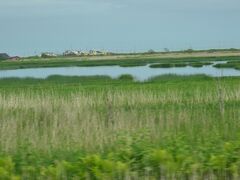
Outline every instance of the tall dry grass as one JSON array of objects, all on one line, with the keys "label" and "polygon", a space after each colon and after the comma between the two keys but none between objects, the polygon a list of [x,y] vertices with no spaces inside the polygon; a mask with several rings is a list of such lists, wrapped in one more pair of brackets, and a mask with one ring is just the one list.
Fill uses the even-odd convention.
[{"label": "tall dry grass", "polygon": [[24,147],[39,151],[50,152],[57,150],[63,150],[85,149],[89,151],[101,151],[107,146],[109,147],[114,144],[120,133],[130,134],[142,129],[146,129],[150,132],[152,143],[160,143],[167,136],[176,136],[182,133],[188,137],[190,141],[194,141],[201,136],[203,142],[210,136],[217,134],[223,138],[230,139],[236,136],[240,126],[239,122],[240,118],[240,85],[232,89],[227,87],[216,85],[218,86],[207,89],[195,87],[190,89],[166,88],[163,90],[155,90],[145,87],[139,89],[125,90],[123,89],[90,91],[84,90],[77,92],[73,92],[65,96],[58,94],[55,90],[38,92],[28,91],[20,91],[17,93],[8,93],[0,92],[0,147],[3,152],[13,153]]}]

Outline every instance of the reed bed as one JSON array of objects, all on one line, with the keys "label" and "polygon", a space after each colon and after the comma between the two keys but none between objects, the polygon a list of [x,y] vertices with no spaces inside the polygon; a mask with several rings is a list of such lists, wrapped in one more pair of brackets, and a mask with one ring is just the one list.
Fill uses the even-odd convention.
[{"label": "reed bed", "polygon": [[[201,178],[212,179],[220,177],[238,178],[239,165],[232,159],[237,170],[230,173],[228,163],[220,168],[212,166],[200,167],[201,163],[195,159],[193,165],[199,164],[195,171],[189,166],[186,171],[176,167],[167,163],[172,163],[174,154],[171,148],[185,158],[184,162],[189,163],[187,157],[191,152],[194,158],[200,156],[201,148],[210,152],[205,158],[210,161],[213,155],[218,156],[218,149],[230,142],[235,142],[234,146],[239,141],[240,117],[240,84],[238,80],[232,81],[231,78],[223,80],[201,80],[197,81],[189,79],[185,82],[180,80],[176,82],[172,81],[160,82],[134,83],[130,81],[126,84],[122,83],[117,87],[110,85],[101,88],[97,88],[85,85],[74,85],[74,91],[68,84],[64,85],[65,89],[72,89],[63,93],[60,89],[49,86],[47,88],[34,90],[25,88],[21,88],[9,92],[5,86],[0,92],[0,148],[2,157],[12,157],[9,159],[0,159],[0,171],[2,162],[15,164],[13,172],[23,179],[24,174],[31,179],[35,176],[62,179],[70,179],[76,176],[85,179],[107,179],[150,178],[162,178],[183,179],[187,177],[191,179]],[[120,170],[113,169],[98,175],[96,171],[83,174],[66,174],[66,168],[60,176],[57,172],[48,174],[50,166],[56,171],[62,169],[57,165],[65,166],[61,160],[68,161],[74,164],[76,159],[75,152],[79,158],[82,153],[86,161],[106,163],[110,155],[118,157],[117,153],[125,155],[128,150],[137,153],[130,152],[134,158],[134,162],[111,158],[110,169],[119,166]],[[42,160],[37,163],[26,160],[29,154]],[[147,163],[141,165],[142,157]],[[216,165],[222,159],[216,159]],[[111,172],[120,172],[117,176]],[[138,150],[143,156],[137,155]],[[124,146],[124,153],[120,150]],[[48,169],[43,170],[44,166]]]}]

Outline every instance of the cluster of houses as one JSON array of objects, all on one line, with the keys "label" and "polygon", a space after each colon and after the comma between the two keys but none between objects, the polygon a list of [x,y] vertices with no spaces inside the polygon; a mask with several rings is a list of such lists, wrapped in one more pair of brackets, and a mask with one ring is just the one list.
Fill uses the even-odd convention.
[{"label": "cluster of houses", "polygon": [[87,51],[80,51],[69,50],[65,51],[62,55],[54,54],[56,53],[46,52],[41,54],[41,57],[45,58],[52,57],[64,56],[73,57],[88,56],[93,56],[108,55],[113,54],[109,52],[97,51],[93,50]]},{"label": "cluster of houses", "polygon": [[[46,52],[41,54],[40,57],[45,58],[57,57],[62,56],[69,57],[73,57],[90,56],[97,56],[106,55],[110,55],[114,54],[110,52],[98,51],[94,50],[86,51],[78,51],[68,50],[66,51],[62,54],[57,54],[50,52]],[[20,57],[16,56],[10,57],[12,56],[10,56],[6,53],[0,53],[0,61],[3,60],[20,60]]]},{"label": "cluster of houses", "polygon": [[21,57],[15,56],[10,56],[6,53],[0,53],[0,61],[3,60],[19,60],[20,58]]}]

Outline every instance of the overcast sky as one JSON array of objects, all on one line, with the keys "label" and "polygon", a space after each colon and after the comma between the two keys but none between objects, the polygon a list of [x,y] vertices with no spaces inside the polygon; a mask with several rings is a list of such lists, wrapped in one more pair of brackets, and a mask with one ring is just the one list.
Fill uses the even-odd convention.
[{"label": "overcast sky", "polygon": [[12,55],[31,55],[46,51],[61,52],[68,49],[73,49],[86,50],[93,49],[117,51],[142,51],[150,49],[161,50],[168,48],[171,50],[179,50],[189,48],[199,49],[214,48],[224,48],[233,47],[240,48],[240,0],[0,0],[0,52],[6,52]]}]

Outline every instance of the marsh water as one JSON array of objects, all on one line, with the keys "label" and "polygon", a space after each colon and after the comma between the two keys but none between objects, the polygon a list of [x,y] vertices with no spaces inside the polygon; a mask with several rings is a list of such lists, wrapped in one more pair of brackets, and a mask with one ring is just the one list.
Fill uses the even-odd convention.
[{"label": "marsh water", "polygon": [[65,67],[43,68],[20,69],[12,70],[0,70],[0,78],[8,78],[13,77],[24,78],[28,77],[35,78],[46,78],[52,75],[75,76],[93,76],[100,75],[98,76],[104,75],[109,76],[113,78],[117,78],[124,74],[128,74],[133,76],[136,80],[143,81],[155,76],[163,75],[167,74],[184,75],[188,75],[203,74],[214,77],[229,76],[240,76],[240,70],[229,68],[216,68],[212,66],[217,63],[227,63],[225,62],[214,62],[213,65],[205,65],[202,67],[193,67],[189,66],[183,67],[159,68],[150,68],[149,65],[144,66],[132,67],[108,66],[86,67]]}]

